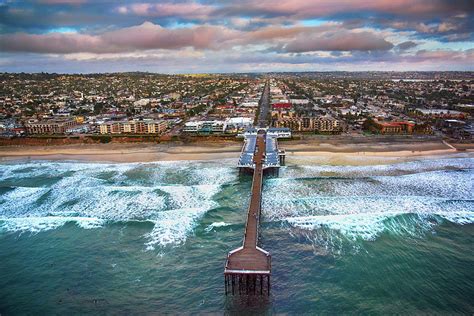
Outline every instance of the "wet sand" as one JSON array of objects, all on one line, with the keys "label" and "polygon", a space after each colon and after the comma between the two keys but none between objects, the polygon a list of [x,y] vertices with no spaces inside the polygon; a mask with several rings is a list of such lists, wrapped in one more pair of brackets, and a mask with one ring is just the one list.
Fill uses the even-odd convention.
[{"label": "wet sand", "polygon": [[[23,159],[66,160],[91,161],[126,162],[178,161],[183,160],[216,160],[230,158],[238,158],[241,150],[242,142],[236,141],[224,141],[222,142],[207,142],[187,144],[177,143],[149,144],[101,144],[91,145],[87,144],[56,146],[12,146],[0,147],[0,161]],[[279,147],[285,150],[287,155],[287,161],[298,160],[298,162],[311,161],[311,157],[320,163],[323,162],[333,164],[371,164],[383,161],[390,162],[404,161],[434,156],[459,154],[457,150],[440,141],[413,142],[407,141],[400,142],[380,141],[365,141],[361,143],[351,143],[347,141],[329,140],[306,140],[302,141],[281,141]],[[465,155],[470,155],[474,150],[473,146],[466,148]]]}]

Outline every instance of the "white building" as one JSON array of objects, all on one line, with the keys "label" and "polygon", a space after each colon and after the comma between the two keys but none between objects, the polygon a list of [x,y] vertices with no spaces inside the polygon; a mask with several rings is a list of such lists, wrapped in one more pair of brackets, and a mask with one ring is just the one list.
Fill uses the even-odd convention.
[{"label": "white building", "polygon": [[225,121],[219,121],[215,120],[217,121],[199,121],[189,122],[185,123],[185,125],[183,129],[183,132],[194,133],[200,132],[204,132],[222,133],[225,131],[225,127],[226,125]]},{"label": "white building", "polygon": [[307,99],[290,99],[290,103],[294,104],[299,105],[309,104],[309,100]]},{"label": "white building", "polygon": [[253,119],[248,117],[233,117],[235,118],[230,118],[226,119],[225,124],[226,124],[225,128],[226,130],[228,126],[231,126],[235,128],[243,128],[250,127],[253,123]]}]

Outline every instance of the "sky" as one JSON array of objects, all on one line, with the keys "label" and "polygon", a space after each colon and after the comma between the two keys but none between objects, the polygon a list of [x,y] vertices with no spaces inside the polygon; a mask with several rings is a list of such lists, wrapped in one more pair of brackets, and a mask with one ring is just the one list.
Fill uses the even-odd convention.
[{"label": "sky", "polygon": [[399,71],[474,70],[474,0],[468,0],[219,0],[147,1],[103,0],[0,0],[0,72],[37,72],[82,73],[136,71],[163,73],[205,73],[299,71],[363,71],[370,70]]}]

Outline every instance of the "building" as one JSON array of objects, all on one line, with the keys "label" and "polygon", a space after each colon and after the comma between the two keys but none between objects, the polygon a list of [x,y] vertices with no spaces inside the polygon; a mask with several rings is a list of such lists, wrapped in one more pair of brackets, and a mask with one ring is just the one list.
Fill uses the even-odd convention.
[{"label": "building", "polygon": [[77,123],[74,119],[70,120],[56,120],[38,121],[26,123],[25,127],[28,134],[64,134],[68,128],[74,127]]},{"label": "building", "polygon": [[375,122],[374,126],[377,131],[382,134],[411,134],[413,133],[415,124],[410,122],[383,122],[375,121]]},{"label": "building", "polygon": [[234,118],[229,118],[224,121],[218,120],[198,121],[190,122],[186,122],[182,132],[191,133],[214,133],[235,132],[250,127],[253,123],[253,119],[246,117],[232,117]]},{"label": "building", "polygon": [[82,125],[74,126],[67,129],[66,129],[65,133],[68,134],[82,134],[87,133],[91,130],[90,129],[89,125],[85,124]]},{"label": "building", "polygon": [[291,104],[300,105],[306,105],[310,103],[308,99],[297,99],[291,98],[290,101]]},{"label": "building", "polygon": [[459,140],[470,140],[474,139],[474,124],[470,124],[465,121],[457,120],[453,119],[444,120],[438,123],[438,125],[446,135],[452,138]]},{"label": "building", "polygon": [[332,133],[337,132],[343,132],[343,126],[342,122],[338,120],[331,117],[286,117],[284,118],[280,118],[274,121],[273,126],[279,128],[288,128],[292,131],[305,132],[328,132]]},{"label": "building", "polygon": [[267,131],[267,135],[271,137],[282,138],[290,138],[292,137],[291,130],[288,128],[269,128]]},{"label": "building", "polygon": [[230,118],[226,119],[225,124],[226,125],[225,130],[232,128],[233,129],[242,129],[247,128],[253,125],[253,118],[247,117],[232,117],[234,118]]},{"label": "building", "polygon": [[272,105],[272,109],[275,111],[288,111],[292,109],[292,104],[287,102],[285,103],[273,103]]},{"label": "building", "polygon": [[183,129],[183,132],[190,133],[223,133],[225,129],[225,121],[220,121],[217,120],[213,121],[201,121],[189,122],[185,123],[185,125]]},{"label": "building", "polygon": [[373,132],[384,134],[432,134],[432,129],[431,125],[427,124],[415,124],[414,122],[400,121],[388,122],[373,120],[369,128]]},{"label": "building", "polygon": [[164,132],[168,127],[168,123],[164,120],[143,120],[137,121],[131,120],[133,121],[117,121],[107,122],[100,125],[100,133],[103,134],[160,134]]},{"label": "building", "polygon": [[421,115],[421,116],[433,118],[455,119],[465,119],[467,115],[464,113],[459,111],[442,109],[426,109],[416,108],[416,113]]}]

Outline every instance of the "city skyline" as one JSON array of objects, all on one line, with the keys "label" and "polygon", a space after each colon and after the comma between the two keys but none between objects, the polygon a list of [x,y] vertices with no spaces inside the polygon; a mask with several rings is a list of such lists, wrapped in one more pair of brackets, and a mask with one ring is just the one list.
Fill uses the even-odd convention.
[{"label": "city skyline", "polygon": [[141,71],[164,73],[209,73],[291,71],[371,71],[376,70],[425,71],[440,70],[467,71],[474,70],[473,4],[469,1],[408,1],[404,0],[382,1],[349,1],[345,0],[308,2],[304,1],[241,1],[237,4],[230,1],[162,1],[158,2],[63,0],[42,0],[38,1],[0,1],[0,71],[5,72],[43,72],[79,73]]}]

